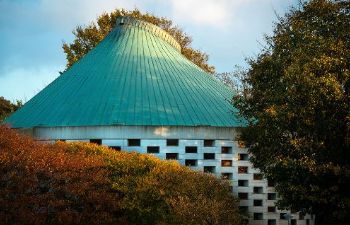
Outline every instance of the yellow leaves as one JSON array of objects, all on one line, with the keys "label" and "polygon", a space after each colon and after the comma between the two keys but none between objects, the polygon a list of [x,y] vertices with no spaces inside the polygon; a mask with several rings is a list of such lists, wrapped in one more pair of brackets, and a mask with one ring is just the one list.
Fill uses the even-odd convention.
[{"label": "yellow leaves", "polygon": [[265,109],[265,113],[266,113],[271,117],[276,117],[277,115],[276,106],[274,105],[273,105],[269,106],[269,107]]}]

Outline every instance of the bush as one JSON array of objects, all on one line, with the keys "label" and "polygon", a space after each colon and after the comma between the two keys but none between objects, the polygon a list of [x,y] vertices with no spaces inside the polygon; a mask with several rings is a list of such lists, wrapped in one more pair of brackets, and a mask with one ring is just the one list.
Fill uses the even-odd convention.
[{"label": "bush", "polygon": [[228,184],[210,175],[193,171],[173,161],[164,161],[152,156],[135,153],[117,152],[106,147],[85,143],[70,143],[58,142],[54,144],[40,144],[27,137],[22,136],[7,127],[1,126],[0,132],[0,219],[3,224],[169,224],[241,224],[241,217],[238,213],[238,202],[228,190]]}]

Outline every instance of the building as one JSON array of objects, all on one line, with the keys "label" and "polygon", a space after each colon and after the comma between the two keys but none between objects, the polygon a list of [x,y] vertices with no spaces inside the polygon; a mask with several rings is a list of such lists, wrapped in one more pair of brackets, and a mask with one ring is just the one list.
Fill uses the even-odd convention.
[{"label": "building", "polygon": [[[229,103],[233,95],[233,91],[189,61],[181,53],[180,45],[168,34],[158,27],[132,18],[124,17],[118,19],[116,27],[100,44],[29,101],[20,109],[6,120],[12,127],[33,136],[37,141],[54,141],[58,140],[91,142],[110,146],[115,149],[154,154],[163,159],[174,159],[194,169],[215,174],[229,180],[232,185],[232,190],[241,200],[240,207],[250,215],[250,224],[263,225],[288,224],[285,215],[289,212],[277,210],[274,204],[277,197],[272,184],[263,179],[258,170],[252,168],[247,152],[236,140],[237,133],[246,123],[234,115],[235,108]],[[313,223],[312,217],[294,214],[289,224],[309,225]]]}]

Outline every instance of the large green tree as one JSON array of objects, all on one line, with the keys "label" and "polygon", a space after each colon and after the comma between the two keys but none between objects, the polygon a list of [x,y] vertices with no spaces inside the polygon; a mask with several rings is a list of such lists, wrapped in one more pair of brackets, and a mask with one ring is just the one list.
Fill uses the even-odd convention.
[{"label": "large green tree", "polygon": [[177,40],[181,47],[181,53],[190,60],[205,71],[210,73],[214,73],[215,69],[214,67],[208,64],[208,55],[200,50],[193,49],[191,46],[192,39],[177,26],[173,25],[172,21],[163,17],[157,17],[148,13],[141,13],[138,9],[130,10],[118,9],[110,13],[105,13],[98,17],[96,22],[84,27],[78,26],[73,32],[75,38],[71,44],[63,43],[63,49],[66,55],[67,61],[67,69],[71,66],[93,48],[114,28],[117,18],[121,16],[128,16],[140,19],[158,26],[165,30]]},{"label": "large green tree", "polygon": [[241,137],[246,143],[252,156],[252,161],[255,167],[260,168],[267,178],[276,182],[276,188],[280,195],[279,206],[299,210],[304,210],[316,214],[316,224],[349,224],[350,218],[350,73],[350,1],[313,0],[300,3],[299,7],[291,9],[289,13],[279,19],[275,27],[274,34],[267,38],[267,46],[256,59],[250,59],[250,67],[247,71],[243,80],[249,89],[233,99],[233,104],[240,110],[240,114],[246,118],[249,123],[248,127],[243,130]]}]

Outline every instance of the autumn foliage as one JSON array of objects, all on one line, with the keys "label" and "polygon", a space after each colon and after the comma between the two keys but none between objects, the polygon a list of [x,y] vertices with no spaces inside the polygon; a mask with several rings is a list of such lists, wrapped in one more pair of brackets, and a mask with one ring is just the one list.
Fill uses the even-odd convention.
[{"label": "autumn foliage", "polygon": [[7,127],[1,126],[0,131],[0,224],[127,224],[241,224],[241,218],[238,212],[237,200],[229,193],[227,183],[207,174],[195,172],[172,161],[163,161],[152,156],[135,153],[117,152],[105,147],[87,143],[70,143],[58,142],[54,144],[40,144],[27,137],[22,136]]}]

